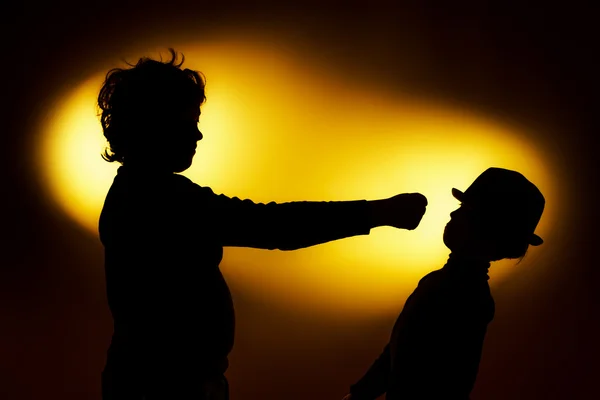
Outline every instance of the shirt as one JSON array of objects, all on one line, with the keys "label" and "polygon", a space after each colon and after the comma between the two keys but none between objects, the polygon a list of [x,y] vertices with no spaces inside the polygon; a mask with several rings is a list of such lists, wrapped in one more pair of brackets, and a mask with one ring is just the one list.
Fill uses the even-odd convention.
[{"label": "shirt", "polygon": [[386,400],[441,399],[468,399],[476,379],[487,327],[494,317],[495,305],[489,288],[487,272],[490,263],[474,263],[451,255],[444,267],[425,276],[407,300],[393,328],[390,340],[379,357],[361,379],[351,387],[352,400],[372,400],[386,393]]},{"label": "shirt", "polygon": [[226,357],[233,347],[235,322],[233,304],[229,289],[219,269],[224,246],[239,246],[266,249],[293,250],[355,235],[365,235],[371,231],[367,201],[260,203],[215,194],[210,188],[199,186],[180,174],[152,172],[121,166],[109,190],[99,220],[99,235],[105,249],[105,270],[108,303],[114,320],[114,334],[108,354],[108,362],[127,364],[133,367],[163,368],[167,365],[193,365],[199,370],[217,368],[221,374],[227,367]]}]

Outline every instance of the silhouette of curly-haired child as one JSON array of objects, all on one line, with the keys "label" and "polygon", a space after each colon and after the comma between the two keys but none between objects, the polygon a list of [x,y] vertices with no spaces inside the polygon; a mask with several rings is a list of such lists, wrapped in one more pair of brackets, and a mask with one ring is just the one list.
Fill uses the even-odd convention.
[{"label": "silhouette of curly-haired child", "polygon": [[522,258],[530,245],[538,246],[544,242],[534,232],[543,212],[545,200],[538,188],[518,172],[499,168],[490,168],[479,176],[464,193],[452,188],[452,193],[462,204],[451,215],[451,219],[444,230],[443,241],[452,252],[443,268],[427,274],[408,298],[393,328],[390,339],[383,352],[361,379],[351,387],[345,400],[373,400],[386,393],[386,400],[423,399],[468,399],[476,379],[487,327],[494,317],[495,306],[488,283],[488,269],[492,261]]},{"label": "silhouette of curly-haired child", "polygon": [[266,249],[293,250],[357,235],[367,235],[372,228],[385,225],[411,230],[419,225],[427,204],[426,197],[417,193],[398,194],[388,199],[327,202],[298,202],[262,204],[215,194],[210,188],[200,186],[178,173],[189,168],[202,135],[198,128],[201,106],[205,100],[205,79],[199,72],[181,68],[177,53],[171,49],[171,60],[163,62],[145,58],[127,68],[109,70],[98,97],[103,132],[109,145],[103,156],[106,161],[122,163],[108,192],[99,221],[100,238],[105,248],[105,268],[108,302],[114,321],[114,331],[102,377],[103,399],[228,399],[228,384],[224,375],[234,340],[234,309],[229,289],[219,269],[224,246],[239,246]]}]

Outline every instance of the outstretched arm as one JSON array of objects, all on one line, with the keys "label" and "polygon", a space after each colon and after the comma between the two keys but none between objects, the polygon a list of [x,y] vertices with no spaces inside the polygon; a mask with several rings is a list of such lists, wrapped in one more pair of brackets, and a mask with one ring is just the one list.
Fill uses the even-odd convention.
[{"label": "outstretched arm", "polygon": [[210,209],[219,240],[223,246],[250,247],[268,249],[291,250],[307,247],[347,237],[369,234],[372,228],[387,225],[403,229],[413,229],[417,227],[424,213],[427,202],[424,196],[417,194],[403,194],[387,199],[371,201],[362,200],[354,201],[321,202],[255,203],[250,200],[244,200],[213,194]]}]

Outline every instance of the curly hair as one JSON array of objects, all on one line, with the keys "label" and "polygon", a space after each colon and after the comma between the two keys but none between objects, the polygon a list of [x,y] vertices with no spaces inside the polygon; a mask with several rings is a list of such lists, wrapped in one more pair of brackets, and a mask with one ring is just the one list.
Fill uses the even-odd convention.
[{"label": "curly hair", "polygon": [[149,139],[142,136],[144,132],[154,132],[157,126],[166,127],[170,118],[193,106],[198,108],[206,101],[205,90],[205,78],[200,72],[181,68],[185,58],[181,53],[181,61],[178,61],[178,53],[170,47],[171,59],[163,62],[144,57],[135,64],[126,63],[133,68],[114,68],[108,72],[98,96],[98,103],[100,120],[108,145],[101,156],[108,162],[118,162],[122,164],[127,155],[142,143]]}]

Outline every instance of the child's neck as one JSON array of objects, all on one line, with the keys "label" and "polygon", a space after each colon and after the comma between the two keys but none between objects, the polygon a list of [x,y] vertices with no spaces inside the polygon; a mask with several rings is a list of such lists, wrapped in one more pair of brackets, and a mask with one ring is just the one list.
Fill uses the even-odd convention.
[{"label": "child's neck", "polygon": [[451,253],[443,269],[451,273],[461,277],[461,279],[474,279],[478,280],[482,279],[489,280],[489,276],[488,273],[490,265],[490,261],[480,257],[474,257],[470,255]]},{"label": "child's neck", "polygon": [[490,260],[484,257],[479,256],[470,254],[458,253],[450,253],[447,263],[450,264],[459,264],[466,265],[481,266],[489,269],[490,264]]}]

